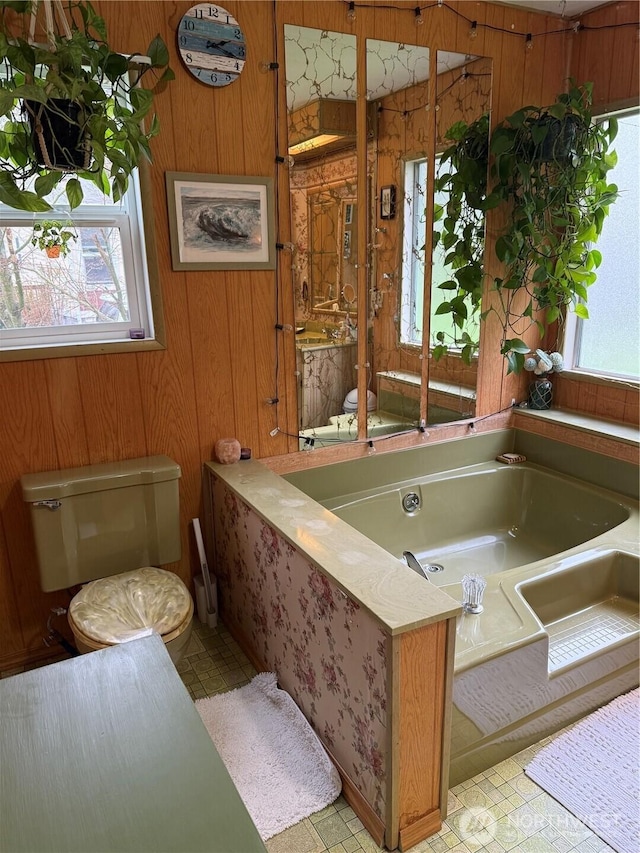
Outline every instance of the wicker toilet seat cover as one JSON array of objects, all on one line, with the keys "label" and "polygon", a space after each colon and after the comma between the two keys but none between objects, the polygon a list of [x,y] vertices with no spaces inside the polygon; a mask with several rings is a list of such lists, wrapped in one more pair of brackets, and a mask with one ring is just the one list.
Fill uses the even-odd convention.
[{"label": "wicker toilet seat cover", "polygon": [[191,597],[182,580],[172,572],[152,567],[146,567],[90,582],[77,593],[69,606],[69,615],[78,628],[87,636],[100,643],[111,644],[124,642],[150,633],[154,631],[162,635],[172,632],[187,618],[191,605]]}]

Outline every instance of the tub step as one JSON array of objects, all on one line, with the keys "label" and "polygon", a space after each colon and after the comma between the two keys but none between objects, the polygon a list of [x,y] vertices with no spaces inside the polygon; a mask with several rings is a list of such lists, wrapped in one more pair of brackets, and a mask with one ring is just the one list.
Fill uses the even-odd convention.
[{"label": "tub step", "polygon": [[616,597],[592,606],[578,613],[567,616],[545,626],[549,636],[549,672],[555,672],[603,650],[618,641],[638,633],[640,626],[638,610],[630,602]]}]

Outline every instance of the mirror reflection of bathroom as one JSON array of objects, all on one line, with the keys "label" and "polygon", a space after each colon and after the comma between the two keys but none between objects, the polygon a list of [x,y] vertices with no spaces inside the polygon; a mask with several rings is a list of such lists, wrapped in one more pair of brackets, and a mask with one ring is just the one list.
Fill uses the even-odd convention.
[{"label": "mirror reflection of bathroom", "polygon": [[[481,206],[486,190],[492,69],[492,59],[465,54],[437,51],[436,155],[434,207],[434,244],[432,262],[432,287],[430,321],[430,347],[432,355],[429,373],[430,418],[437,422],[474,416],[482,286],[483,288],[485,219]],[[465,162],[459,171],[459,152],[464,152]],[[463,242],[458,239],[466,234],[469,239]],[[462,307],[461,296],[467,297]]]},{"label": "mirror reflection of bathroom", "polygon": [[298,377],[298,424],[302,447],[326,444],[357,438],[357,418],[352,403],[357,382],[356,364],[358,325],[356,266],[358,214],[356,187],[356,36],[285,24],[284,32],[288,125],[288,154],[294,159],[290,169],[290,193],[296,332],[296,369]]},{"label": "mirror reflection of bathroom", "polygon": [[416,184],[416,195],[408,196],[404,190],[405,173],[417,162],[426,163],[428,130],[428,82],[430,70],[430,52],[427,47],[368,39],[366,46],[367,98],[376,105],[377,131],[374,147],[374,175],[373,244],[369,298],[369,312],[372,324],[374,385],[377,398],[375,417],[368,417],[368,435],[373,436],[415,429],[420,420],[422,341],[421,335],[424,283],[424,263],[411,264],[411,255],[402,262],[403,232],[411,221],[409,206],[424,215],[425,205],[425,186]]}]

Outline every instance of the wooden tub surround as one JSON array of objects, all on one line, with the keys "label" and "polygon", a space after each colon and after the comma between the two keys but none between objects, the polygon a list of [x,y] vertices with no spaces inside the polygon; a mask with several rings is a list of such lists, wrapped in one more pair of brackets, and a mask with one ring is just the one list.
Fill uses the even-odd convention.
[{"label": "wooden tub surround", "polygon": [[207,536],[217,576],[222,619],[259,669],[276,671],[280,685],[289,692],[307,717],[341,773],[344,796],[377,843],[404,850],[438,831],[446,813],[455,627],[459,604],[437,588],[426,584],[415,573],[256,460],[249,460],[226,466],[207,462],[208,499]]}]

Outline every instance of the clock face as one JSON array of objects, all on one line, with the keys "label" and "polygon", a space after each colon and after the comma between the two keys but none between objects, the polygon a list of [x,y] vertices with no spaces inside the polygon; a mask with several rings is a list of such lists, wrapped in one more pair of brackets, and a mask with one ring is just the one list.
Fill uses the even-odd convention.
[{"label": "clock face", "polygon": [[189,72],[201,82],[210,86],[226,86],[238,78],[245,64],[246,50],[245,38],[235,18],[220,6],[204,3],[191,6],[180,22],[177,35],[179,53],[182,61]]}]

